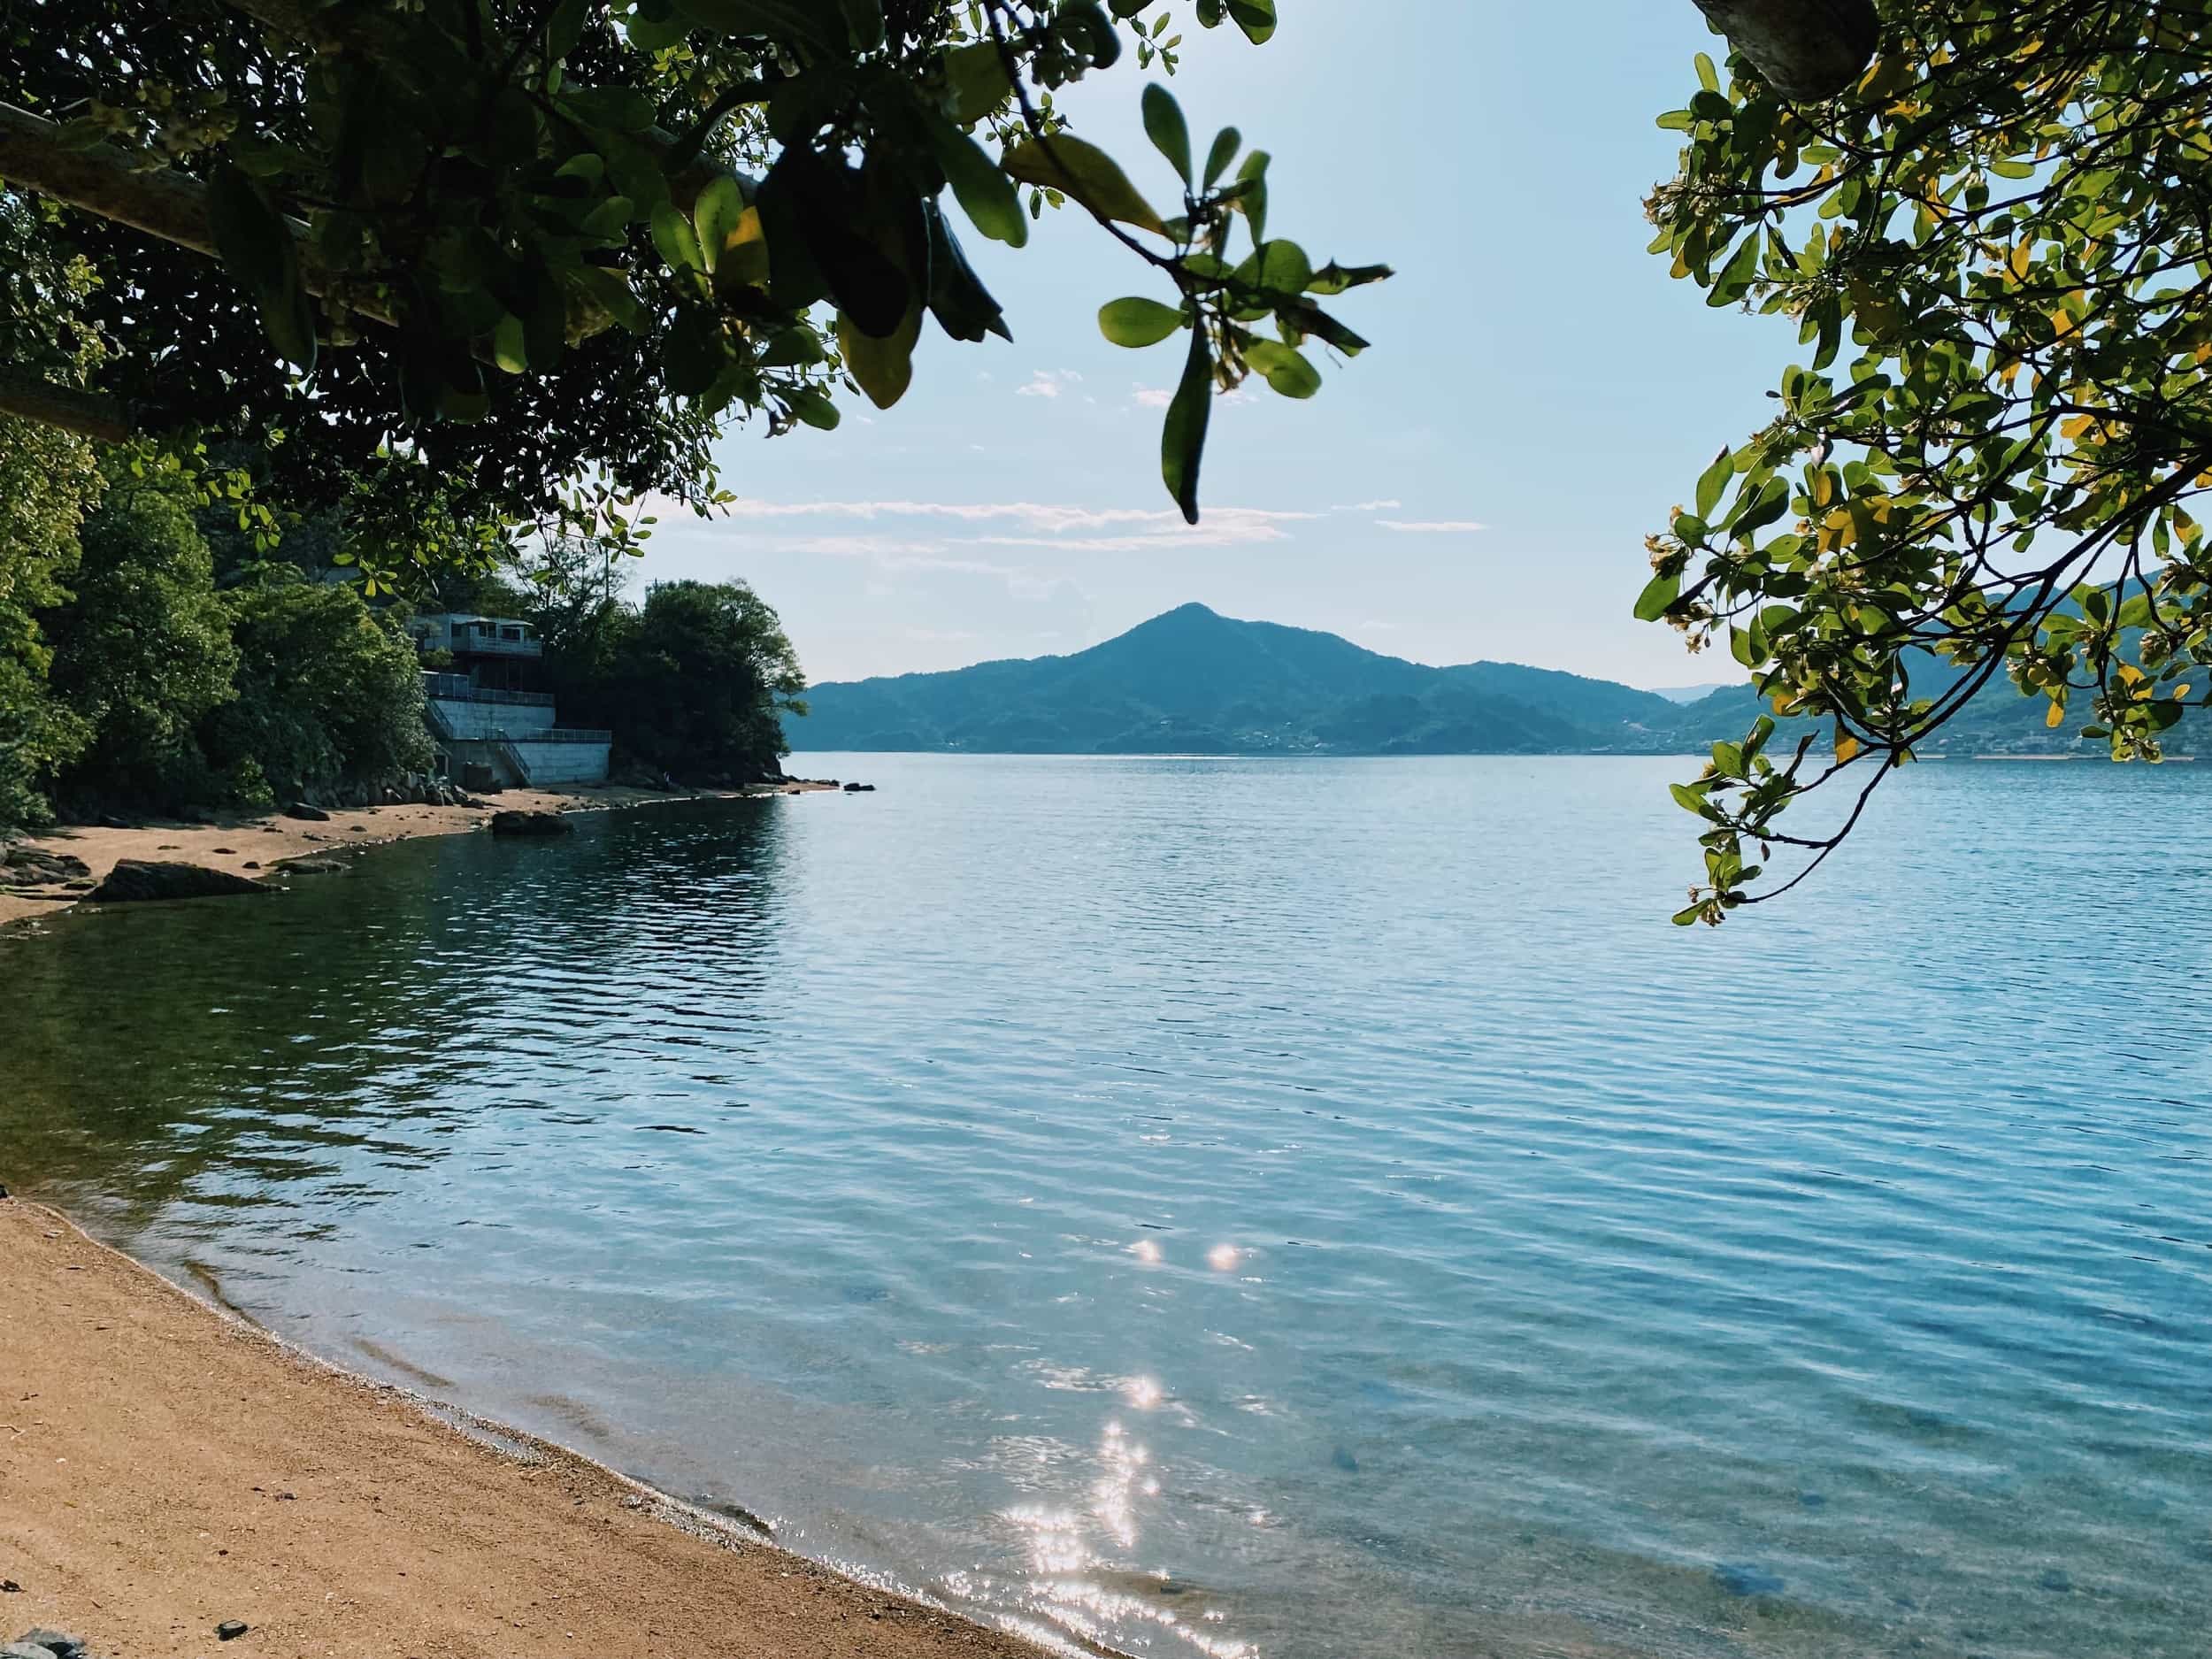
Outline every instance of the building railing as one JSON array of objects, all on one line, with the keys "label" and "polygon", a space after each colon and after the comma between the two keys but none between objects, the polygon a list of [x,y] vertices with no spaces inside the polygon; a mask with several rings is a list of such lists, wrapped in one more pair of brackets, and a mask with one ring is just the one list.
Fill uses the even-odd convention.
[{"label": "building railing", "polygon": [[543,642],[537,638],[509,639],[456,629],[446,649],[459,656],[499,656],[536,658],[542,657]]},{"label": "building railing", "polygon": [[506,734],[509,741],[527,743],[546,742],[611,744],[611,732],[583,728],[561,728],[556,727],[517,734]]},{"label": "building railing", "polygon": [[556,697],[550,693],[477,687],[467,675],[426,671],[424,675],[426,696],[433,699],[531,707],[552,707]]}]

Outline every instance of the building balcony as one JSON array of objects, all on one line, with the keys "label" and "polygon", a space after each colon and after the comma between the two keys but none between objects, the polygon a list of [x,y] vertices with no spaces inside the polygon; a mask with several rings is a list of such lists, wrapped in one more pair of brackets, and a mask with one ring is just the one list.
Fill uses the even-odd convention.
[{"label": "building balcony", "polygon": [[425,672],[425,695],[431,700],[551,708],[556,699],[551,693],[480,687],[466,674]]}]

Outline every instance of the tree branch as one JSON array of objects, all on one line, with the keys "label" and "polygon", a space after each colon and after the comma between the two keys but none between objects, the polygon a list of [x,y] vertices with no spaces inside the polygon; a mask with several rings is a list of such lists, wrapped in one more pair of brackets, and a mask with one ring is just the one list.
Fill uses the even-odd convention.
[{"label": "tree branch", "polygon": [[76,388],[54,385],[33,373],[0,365],[0,413],[14,416],[109,443],[125,443],[135,434],[124,405],[115,400]]},{"label": "tree branch", "polygon": [[124,156],[104,143],[88,147],[69,143],[57,124],[13,105],[0,102],[0,179],[210,257],[218,254],[203,184],[171,170],[137,171]]}]

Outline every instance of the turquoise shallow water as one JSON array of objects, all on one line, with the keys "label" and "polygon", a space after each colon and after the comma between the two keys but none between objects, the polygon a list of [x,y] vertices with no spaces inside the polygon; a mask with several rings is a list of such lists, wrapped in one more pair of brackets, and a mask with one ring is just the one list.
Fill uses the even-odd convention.
[{"label": "turquoise shallow water", "polygon": [[393,849],[277,902],[74,914],[0,942],[0,1177],[72,1206],[101,1233],[326,1354],[562,1439],[677,1492],[766,1513],[794,1546],[1028,1630],[1162,1655],[2202,1655],[2212,1590],[2212,772],[1932,764],[1886,793],[1863,840],[1793,901],[1710,934],[1665,925],[1694,849],[1663,787],[1681,762],[1497,759],[1325,763],[803,757],[795,765],[879,781],[879,794],[667,809],[595,819],[557,846],[459,838]]}]

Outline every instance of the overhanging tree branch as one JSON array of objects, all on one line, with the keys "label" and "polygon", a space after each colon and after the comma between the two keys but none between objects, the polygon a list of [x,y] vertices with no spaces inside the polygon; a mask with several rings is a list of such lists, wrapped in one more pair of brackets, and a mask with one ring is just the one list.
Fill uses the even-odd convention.
[{"label": "overhanging tree branch", "polygon": [[0,365],[0,411],[105,442],[122,443],[135,434],[124,406],[115,400],[76,388],[54,385],[31,372]]},{"label": "overhanging tree branch", "polygon": [[12,104],[0,103],[0,180],[54,198],[82,211],[213,257],[217,250],[204,185],[169,170],[140,171],[111,146],[72,144],[57,124]]}]

